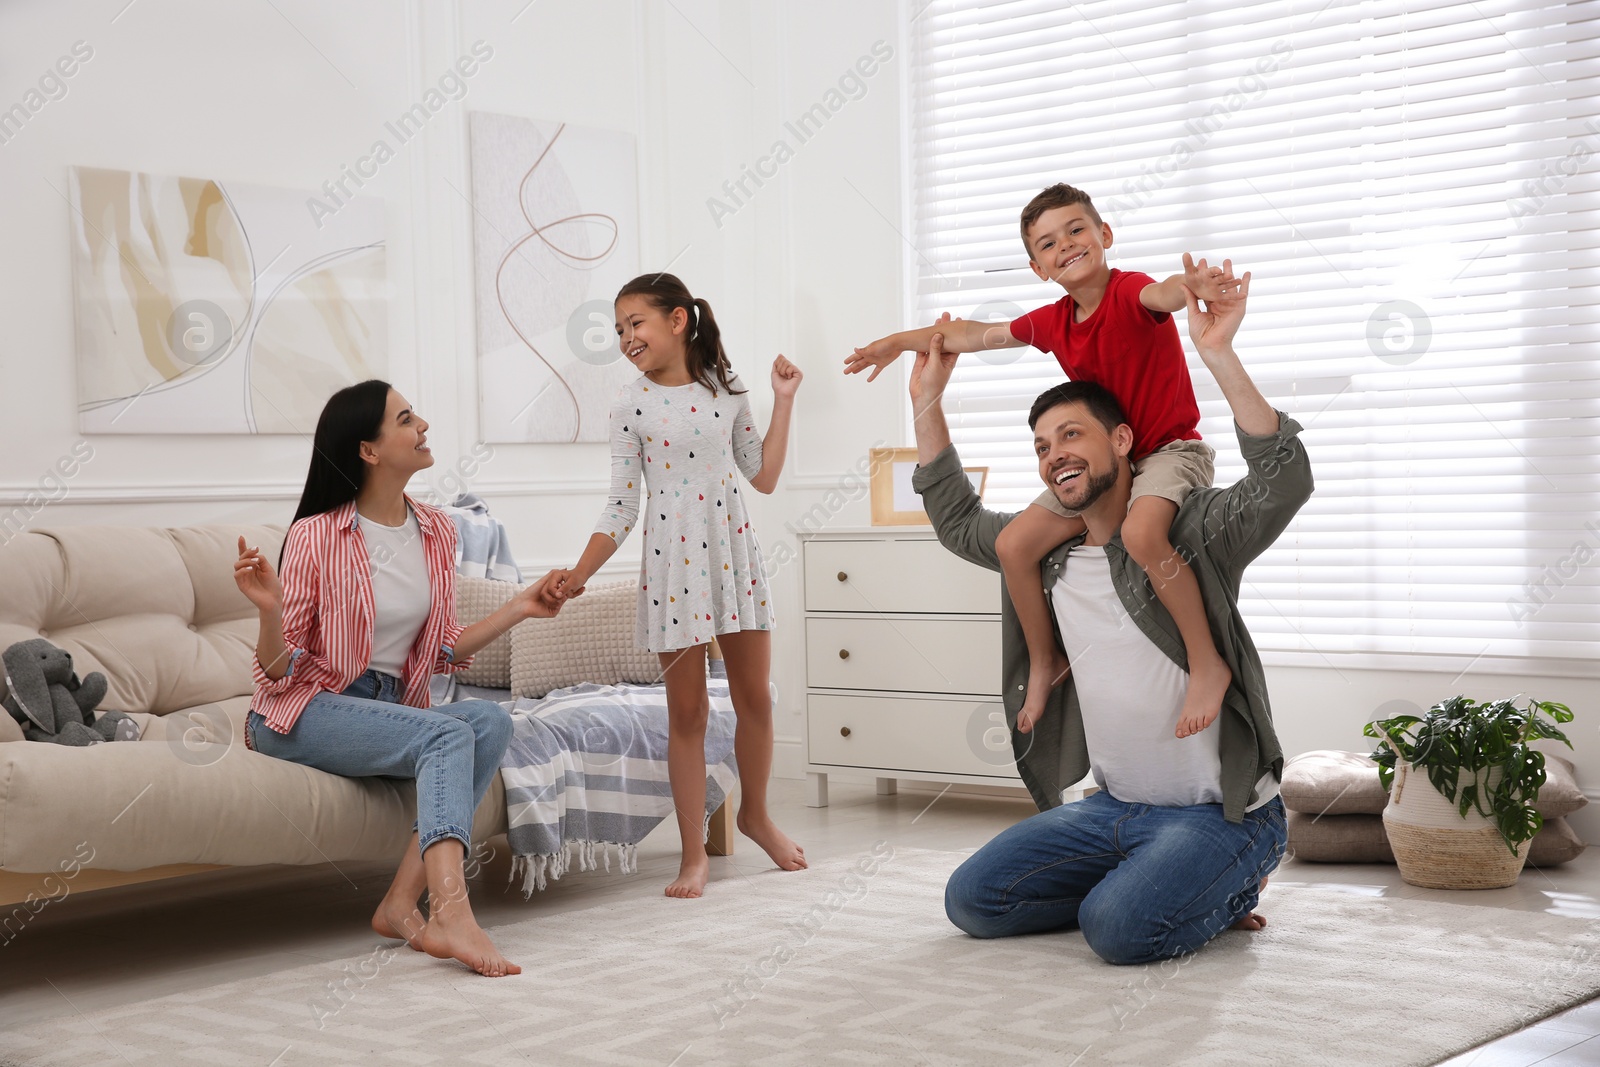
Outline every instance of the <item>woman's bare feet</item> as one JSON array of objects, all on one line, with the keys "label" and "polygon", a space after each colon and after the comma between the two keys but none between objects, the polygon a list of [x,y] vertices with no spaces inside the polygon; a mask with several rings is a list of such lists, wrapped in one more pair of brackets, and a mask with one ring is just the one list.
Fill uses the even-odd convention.
[{"label": "woman's bare feet", "polygon": [[1030,733],[1044,711],[1051,691],[1064,680],[1070,669],[1070,662],[1052,642],[1051,655],[1031,659],[1029,677],[1023,705],[1018,714],[1017,730],[1022,733]]},{"label": "woman's bare feet", "polygon": [[1211,725],[1218,716],[1222,703],[1232,679],[1231,671],[1221,657],[1214,654],[1211,660],[1191,663],[1190,679],[1175,736],[1182,738],[1199,733]]},{"label": "woman's bare feet", "polygon": [[455,959],[483,976],[494,977],[521,974],[521,968],[504,957],[477,923],[469,908],[464,903],[448,904],[436,910],[430,917],[419,938],[419,947],[433,957],[443,959]]},{"label": "woman's bare feet", "polygon": [[709,860],[706,852],[702,851],[697,855],[685,854],[681,862],[679,875],[665,890],[665,896],[688,899],[701,897],[709,876]]},{"label": "woman's bare feet", "polygon": [[803,849],[779,829],[768,816],[753,817],[741,810],[736,818],[736,825],[739,831],[757,843],[780,869],[792,871],[808,868]]},{"label": "woman's bare feet", "polygon": [[371,921],[372,928],[380,937],[405,940],[413,950],[422,951],[420,938],[428,921],[413,901],[408,911],[403,901],[392,900],[386,896],[375,912]]}]

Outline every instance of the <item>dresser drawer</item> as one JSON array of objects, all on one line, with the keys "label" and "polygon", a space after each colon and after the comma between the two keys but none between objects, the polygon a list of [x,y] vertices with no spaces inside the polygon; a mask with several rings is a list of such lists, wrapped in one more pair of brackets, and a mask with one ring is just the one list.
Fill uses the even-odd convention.
[{"label": "dresser drawer", "polygon": [[998,695],[1001,683],[1001,630],[998,618],[963,620],[807,617],[806,622],[807,685],[814,687]]},{"label": "dresser drawer", "polygon": [[807,710],[808,757],[811,764],[943,775],[1016,776],[1012,750],[1000,702],[809,694]]},{"label": "dresser drawer", "polygon": [[1000,609],[1000,575],[962,560],[933,539],[903,540],[812,540],[804,542],[805,606],[809,611],[906,612],[997,614]]}]

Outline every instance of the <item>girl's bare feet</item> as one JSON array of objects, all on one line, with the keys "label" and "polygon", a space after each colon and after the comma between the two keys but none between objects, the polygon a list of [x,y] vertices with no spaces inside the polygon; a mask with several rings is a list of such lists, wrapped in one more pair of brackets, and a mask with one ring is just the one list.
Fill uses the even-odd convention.
[{"label": "girl's bare feet", "polygon": [[792,871],[808,868],[803,849],[779,829],[768,816],[749,816],[742,809],[736,817],[736,825],[739,831],[757,843],[780,869]]},{"label": "girl's bare feet", "polygon": [[1052,642],[1051,655],[1030,660],[1030,671],[1023,706],[1019,711],[1017,726],[1019,733],[1030,733],[1033,727],[1044,712],[1051,691],[1064,680],[1071,668],[1067,658]]},{"label": "girl's bare feet", "polygon": [[709,858],[703,850],[697,855],[685,854],[681,862],[679,875],[665,890],[665,896],[688,899],[701,897],[709,876]]},{"label": "girl's bare feet", "polygon": [[521,974],[521,967],[504,958],[477,922],[466,904],[452,904],[438,908],[430,917],[419,938],[419,948],[436,958],[457,960],[482,975],[493,977]]}]

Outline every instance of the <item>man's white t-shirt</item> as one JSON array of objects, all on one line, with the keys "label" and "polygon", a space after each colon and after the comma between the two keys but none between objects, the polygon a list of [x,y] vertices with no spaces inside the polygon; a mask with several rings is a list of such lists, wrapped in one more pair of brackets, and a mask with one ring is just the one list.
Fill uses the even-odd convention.
[{"label": "man's white t-shirt", "polygon": [[408,506],[407,521],[400,527],[387,526],[357,514],[371,564],[374,616],[373,648],[369,668],[401,678],[405,662],[431,610],[431,599],[426,560],[417,518]]},{"label": "man's white t-shirt", "polygon": [[[1072,547],[1052,592],[1053,605],[1079,700],[1092,774],[1098,786],[1123,803],[1182,806],[1222,803],[1219,748],[1220,726],[1217,720],[1198,734],[1179,739],[1175,734],[1190,677],[1149,640],[1129,615],[1116,592],[1104,546]],[[1270,771],[1258,782],[1250,811],[1278,795],[1278,782]]]}]

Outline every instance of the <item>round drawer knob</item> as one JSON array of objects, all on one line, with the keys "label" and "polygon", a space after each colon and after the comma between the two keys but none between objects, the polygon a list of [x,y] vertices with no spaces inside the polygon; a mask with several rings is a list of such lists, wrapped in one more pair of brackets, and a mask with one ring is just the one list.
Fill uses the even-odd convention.
[{"label": "round drawer knob", "polygon": [[840,571],[837,575],[837,579],[840,583],[847,581],[848,577],[847,573],[844,571]]},{"label": "round drawer knob", "polygon": [[841,649],[839,652],[839,657],[843,660],[847,660],[850,655],[849,651],[846,649]]},{"label": "round drawer knob", "polygon": [[840,733],[842,737],[849,737],[851,734],[851,729],[847,726],[841,728]]}]

